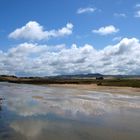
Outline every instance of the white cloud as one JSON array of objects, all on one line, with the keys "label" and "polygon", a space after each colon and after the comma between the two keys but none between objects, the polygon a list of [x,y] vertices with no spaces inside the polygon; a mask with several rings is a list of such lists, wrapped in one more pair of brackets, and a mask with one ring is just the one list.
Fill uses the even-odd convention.
[{"label": "white cloud", "polygon": [[83,46],[78,47],[75,43],[71,47],[67,47],[64,44],[55,46],[42,45],[25,43],[19,45],[15,47],[10,49],[6,52],[0,52],[0,74],[21,74],[29,76],[33,76],[37,75],[42,76],[48,75],[65,74],[88,73],[97,73],[97,72],[105,74],[140,74],[140,47],[140,43],[138,39],[134,38],[129,39],[124,37],[120,42],[115,45],[110,45],[101,50],[96,50],[93,46],[86,44]]},{"label": "white cloud", "polygon": [[139,3],[135,5],[136,8],[140,8],[140,3]]},{"label": "white cloud", "polygon": [[138,18],[140,17],[140,10],[136,12],[134,16]]},{"label": "white cloud", "polygon": [[[22,121],[16,121],[11,123],[10,126],[10,127],[16,131],[16,132],[21,134],[28,139],[38,139],[38,137],[43,133],[41,133],[43,130],[44,129],[48,126],[46,125],[50,125],[49,124],[47,121],[43,122],[45,121],[35,120],[30,121],[28,120],[24,120]],[[43,136],[44,138],[44,135]]]},{"label": "white cloud", "polygon": [[109,35],[115,33],[116,33],[120,30],[118,29],[112,25],[110,25],[108,26],[99,28],[99,29],[91,31],[94,33],[101,35]]},{"label": "white cloud", "polygon": [[66,23],[68,24],[64,27],[60,29],[56,30],[52,29],[54,30],[46,31],[44,30],[43,26],[42,26],[38,23],[35,21],[31,21],[29,22],[24,26],[20,28],[16,29],[16,30],[9,34],[9,38],[18,39],[36,40],[42,40],[47,39],[45,40],[55,37],[61,37],[65,36],[70,35],[72,34],[73,26],[73,24],[71,23]]},{"label": "white cloud", "polygon": [[87,7],[85,8],[80,8],[77,10],[77,14],[90,13],[92,13],[96,11],[96,8],[91,7]]},{"label": "white cloud", "polygon": [[115,18],[116,17],[120,17],[125,18],[127,17],[125,13],[114,13]]},{"label": "white cloud", "polygon": [[115,38],[114,36],[113,41],[119,41],[123,38],[120,36],[116,37]]}]

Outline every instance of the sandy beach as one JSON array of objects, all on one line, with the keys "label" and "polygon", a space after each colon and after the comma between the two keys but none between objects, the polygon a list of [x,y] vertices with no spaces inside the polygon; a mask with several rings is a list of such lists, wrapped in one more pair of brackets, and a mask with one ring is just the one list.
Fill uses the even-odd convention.
[{"label": "sandy beach", "polygon": [[65,88],[78,89],[84,90],[97,91],[105,92],[122,94],[127,94],[132,95],[130,94],[135,95],[140,95],[140,88],[125,87],[121,87],[105,86],[98,86],[95,84],[50,84],[47,86],[54,87],[61,87]]}]

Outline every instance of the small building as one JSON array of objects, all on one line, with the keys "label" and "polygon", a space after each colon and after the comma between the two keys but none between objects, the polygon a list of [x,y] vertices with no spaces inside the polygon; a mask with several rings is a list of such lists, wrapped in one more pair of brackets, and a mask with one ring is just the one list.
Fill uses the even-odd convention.
[{"label": "small building", "polygon": [[96,80],[104,80],[104,77],[103,76],[100,76],[96,77]]}]

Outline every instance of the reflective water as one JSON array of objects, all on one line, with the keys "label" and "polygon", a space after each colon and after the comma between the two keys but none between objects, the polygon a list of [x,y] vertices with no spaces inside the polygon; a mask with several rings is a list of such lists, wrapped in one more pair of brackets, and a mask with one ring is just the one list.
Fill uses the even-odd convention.
[{"label": "reflective water", "polygon": [[71,89],[56,87],[58,88],[50,87],[29,85],[25,85],[8,83],[0,83],[0,98],[4,98],[0,102],[0,140],[95,140],[140,140],[140,96],[125,95],[119,94],[104,93],[91,91]]}]

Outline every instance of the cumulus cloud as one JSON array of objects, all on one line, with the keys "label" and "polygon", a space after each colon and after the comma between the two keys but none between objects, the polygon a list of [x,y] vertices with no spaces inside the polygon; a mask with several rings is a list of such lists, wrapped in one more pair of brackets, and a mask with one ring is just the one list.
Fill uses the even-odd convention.
[{"label": "cumulus cloud", "polygon": [[89,73],[96,73],[98,72],[104,74],[140,74],[139,70],[140,68],[140,43],[138,39],[134,38],[129,39],[124,37],[120,42],[115,45],[111,45],[104,48],[100,50],[96,50],[92,45],[86,44],[83,46],[78,46],[74,43],[70,48],[63,44],[55,46],[41,45],[30,43],[24,43],[10,49],[6,52],[0,52],[0,74],[11,74],[31,76],[39,75],[37,76],[53,75],[66,74]]},{"label": "cumulus cloud", "polygon": [[96,8],[91,7],[87,7],[85,8],[80,8],[77,10],[77,14],[90,13],[92,13],[96,11]]},{"label": "cumulus cloud", "polygon": [[119,32],[119,29],[118,29],[112,25],[109,25],[109,26],[98,28],[100,29],[94,30],[91,32],[101,35],[105,36],[103,35],[108,35]]},{"label": "cumulus cloud", "polygon": [[31,21],[29,22],[24,26],[20,28],[16,29],[16,30],[9,34],[9,38],[18,39],[36,40],[42,40],[46,39],[47,40],[54,37],[61,37],[65,36],[70,35],[72,34],[73,26],[73,24],[71,23],[67,23],[66,26],[60,29],[56,30],[54,29],[49,31],[45,31],[43,27],[44,26],[42,26],[38,23],[35,21]]}]

